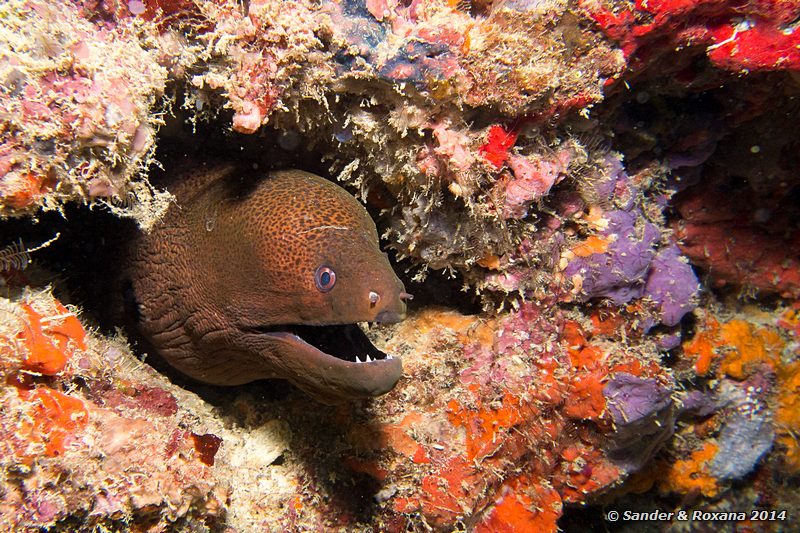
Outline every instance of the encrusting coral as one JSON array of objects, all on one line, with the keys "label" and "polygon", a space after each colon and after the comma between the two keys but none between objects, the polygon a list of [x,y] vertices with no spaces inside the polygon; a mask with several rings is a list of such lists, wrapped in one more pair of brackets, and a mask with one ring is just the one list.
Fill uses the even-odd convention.
[{"label": "encrusting coral", "polygon": [[[0,525],[5,530],[35,530],[57,526],[67,529],[104,527],[121,528],[127,523],[147,523],[154,527],[203,521],[210,528],[226,520],[228,499],[240,489],[231,486],[223,469],[244,477],[260,475],[286,449],[289,434],[286,425],[275,419],[246,434],[235,434],[222,426],[196,396],[172,384],[133,356],[122,339],[105,339],[85,330],[71,308],[64,306],[48,292],[25,291],[13,299],[1,299],[2,327],[0,331],[3,417],[0,423],[2,438]],[[281,498],[285,497],[291,478],[287,476]]]},{"label": "encrusting coral", "polygon": [[[62,305],[48,293],[25,292],[15,301],[3,299],[2,361],[3,395],[3,455],[2,466],[4,485],[2,524],[7,529],[48,527],[72,517],[95,515],[97,523],[134,518],[174,521],[185,517],[219,518],[227,491],[194,457],[177,423],[179,407],[176,398],[166,390],[121,377],[131,372],[124,365],[142,367],[119,341],[99,340],[86,333],[73,311]],[[171,447],[162,437],[171,433],[174,437]]]},{"label": "encrusting coral", "polygon": [[78,5],[68,2],[61,6],[41,1],[13,0],[0,6],[0,84],[0,130],[3,134],[0,144],[0,216],[31,213],[41,206],[55,210],[65,201],[105,199],[123,205],[139,204],[140,221],[146,225],[164,209],[167,196],[148,187],[144,175],[152,158],[156,129],[162,121],[156,111],[162,100],[168,77],[167,62],[180,59],[163,55],[169,35],[158,35],[151,26],[135,21],[119,21],[112,25],[93,24]]}]

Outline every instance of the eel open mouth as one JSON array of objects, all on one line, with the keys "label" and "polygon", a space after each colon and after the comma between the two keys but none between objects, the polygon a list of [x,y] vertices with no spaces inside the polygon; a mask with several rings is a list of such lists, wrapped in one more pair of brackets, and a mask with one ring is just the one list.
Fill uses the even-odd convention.
[{"label": "eel open mouth", "polygon": [[402,375],[402,363],[400,358],[388,355],[375,347],[364,332],[355,324],[317,326],[305,325],[281,325],[256,328],[257,334],[274,340],[280,345],[279,352],[280,360],[274,364],[283,369],[282,376],[324,403],[337,403],[351,399],[371,397],[387,393],[393,388]]},{"label": "eel open mouth", "polygon": [[383,352],[373,345],[362,329],[357,324],[347,324],[343,325],[323,326],[291,326],[288,330],[321,351],[345,361],[359,363],[388,359],[392,359],[392,356]]},{"label": "eel open mouth", "polygon": [[289,333],[297,336],[304,342],[312,346],[323,353],[346,362],[357,363],[373,362],[378,360],[393,359],[391,355],[385,353],[375,347],[359,326],[355,324],[343,324],[341,325],[282,325],[258,329],[263,333]]}]

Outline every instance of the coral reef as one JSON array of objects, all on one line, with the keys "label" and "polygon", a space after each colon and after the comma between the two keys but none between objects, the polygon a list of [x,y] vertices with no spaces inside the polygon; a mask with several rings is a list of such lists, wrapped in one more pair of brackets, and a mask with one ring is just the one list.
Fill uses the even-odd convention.
[{"label": "coral reef", "polygon": [[38,530],[55,526],[68,530],[102,527],[120,529],[132,522],[154,528],[198,522],[212,528],[230,518],[226,502],[243,489],[232,486],[233,473],[244,478],[268,475],[263,471],[288,447],[288,427],[276,418],[245,434],[238,435],[225,428],[199,398],[173,384],[133,356],[123,340],[100,338],[84,329],[72,309],[65,307],[48,292],[23,292],[12,300],[1,300],[3,318],[0,344],[3,348],[2,367],[2,484],[0,523],[4,530]]},{"label": "coral reef", "polygon": [[17,300],[2,300],[3,316],[2,344],[3,412],[3,472],[2,525],[7,530],[43,528],[83,517],[86,526],[134,519],[149,522],[221,518],[227,490],[196,458],[182,425],[188,414],[168,390],[130,379],[131,373],[152,371],[133,358],[121,342],[101,340],[86,333],[74,313],[47,293],[24,292]]},{"label": "coral reef", "polygon": [[142,223],[162,211],[167,196],[148,187],[143,177],[152,156],[156,128],[162,122],[157,112],[168,77],[168,62],[180,62],[180,56],[166,56],[166,51],[158,46],[158,39],[168,39],[146,25],[120,22],[113,25],[93,24],[72,1],[59,6],[43,1],[14,0],[3,4],[0,13],[0,76],[2,91],[0,102],[0,130],[3,134],[0,144],[0,217],[30,212],[41,206],[55,210],[65,201],[104,199],[140,203],[149,210],[140,207]]},{"label": "coral reef", "polygon": [[[751,472],[758,461],[770,448],[775,440],[786,445],[783,453],[787,465],[791,465],[796,444],[786,437],[795,431],[795,421],[788,414],[791,410],[796,392],[790,383],[794,376],[797,336],[783,319],[773,320],[771,324],[757,325],[741,318],[735,318],[722,322],[709,313],[705,313],[700,332],[685,345],[686,362],[692,364],[691,371],[699,376],[717,375],[711,387],[705,394],[711,395],[715,404],[714,424],[719,432],[717,439],[719,450],[711,465],[711,473],[718,479],[740,479]],[[792,309],[787,309],[782,313],[792,315]]]},{"label": "coral reef", "polygon": [[[583,0],[582,4],[591,12],[591,16],[610,37],[618,41],[627,58],[637,70],[655,65],[662,67],[664,56],[677,48],[694,48],[692,54],[704,52],[712,64],[722,69],[743,71],[797,69],[800,65],[797,45],[799,41],[794,31],[800,8],[792,1],[780,0],[775,2],[765,1],[750,2],[744,5],[728,0],[662,0],[635,3],[625,2]],[[676,71],[687,64],[688,57],[680,63],[669,67]]]},{"label": "coral reef", "polygon": [[[170,530],[580,531],[582,516],[601,517],[607,509],[800,510],[796,487],[800,476],[800,263],[799,190],[800,7],[794,1],[606,0],[208,0],[71,1],[10,0],[0,5],[0,225],[0,288],[0,528],[19,531]],[[99,263],[96,251],[109,242],[124,245],[136,229],[98,216],[98,207],[150,231],[175,200],[169,182],[188,159],[228,157],[252,163],[253,172],[292,165],[333,178],[360,198],[375,219],[392,263],[415,298],[404,323],[363,328],[379,349],[402,357],[404,377],[386,396],[330,407],[276,382],[221,389],[197,384],[143,362],[149,347],[92,325],[114,320],[61,286],[102,293],[111,285],[72,266],[78,257]],[[780,531],[785,523],[766,520],[731,524],[742,530]],[[663,523],[664,528],[696,531],[711,522]]]}]

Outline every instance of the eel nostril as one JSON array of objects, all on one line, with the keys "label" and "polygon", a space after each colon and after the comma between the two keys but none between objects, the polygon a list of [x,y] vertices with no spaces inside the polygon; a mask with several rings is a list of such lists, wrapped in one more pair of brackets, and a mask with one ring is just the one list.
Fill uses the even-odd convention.
[{"label": "eel nostril", "polygon": [[400,299],[403,300],[413,300],[413,295],[406,292],[401,292],[399,296]]}]

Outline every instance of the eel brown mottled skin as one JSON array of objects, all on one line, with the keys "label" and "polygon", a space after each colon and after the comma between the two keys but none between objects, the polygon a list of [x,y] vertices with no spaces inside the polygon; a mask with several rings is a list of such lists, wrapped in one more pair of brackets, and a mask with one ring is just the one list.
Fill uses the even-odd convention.
[{"label": "eel brown mottled skin", "polygon": [[[139,330],[170,365],[198,381],[220,385],[235,385],[265,378],[284,378],[322,402],[331,403],[383,394],[391,390],[402,374],[401,361],[376,350],[354,322],[398,322],[406,316],[405,298],[410,298],[379,247],[376,226],[363,207],[345,190],[319,176],[296,170],[273,172],[261,177],[245,176],[233,167],[209,166],[181,177],[171,189],[177,200],[151,234],[141,235],[133,244],[125,274],[136,303]],[[308,334],[318,338],[316,347],[300,337]]]}]

